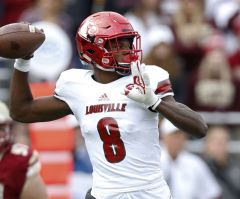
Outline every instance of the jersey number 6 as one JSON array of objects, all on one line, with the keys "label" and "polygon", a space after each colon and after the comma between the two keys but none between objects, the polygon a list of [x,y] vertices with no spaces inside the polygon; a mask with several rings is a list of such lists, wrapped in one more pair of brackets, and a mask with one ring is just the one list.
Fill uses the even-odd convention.
[{"label": "jersey number 6", "polygon": [[122,161],[125,157],[126,153],[124,144],[122,140],[117,122],[114,118],[109,117],[105,117],[98,121],[97,127],[100,137],[103,142],[103,148],[105,156],[108,162],[112,163],[116,163]]}]

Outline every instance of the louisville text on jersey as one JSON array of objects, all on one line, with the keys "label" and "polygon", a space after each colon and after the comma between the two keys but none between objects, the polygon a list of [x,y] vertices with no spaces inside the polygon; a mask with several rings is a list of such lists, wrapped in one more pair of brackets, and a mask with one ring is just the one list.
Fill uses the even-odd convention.
[{"label": "louisville text on jersey", "polygon": [[125,112],[127,104],[125,103],[110,103],[108,104],[101,104],[86,106],[86,115],[94,113],[107,112]]}]

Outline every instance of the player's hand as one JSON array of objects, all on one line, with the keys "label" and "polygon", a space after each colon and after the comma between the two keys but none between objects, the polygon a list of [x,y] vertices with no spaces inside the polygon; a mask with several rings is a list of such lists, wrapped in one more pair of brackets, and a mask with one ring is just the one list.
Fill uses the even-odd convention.
[{"label": "player's hand", "polygon": [[125,87],[123,94],[127,96],[129,98],[140,103],[142,103],[146,105],[147,107],[151,107],[153,111],[159,105],[161,101],[161,100],[153,91],[150,87],[150,82],[148,74],[145,71],[145,64],[140,64],[140,61],[138,60],[136,61],[131,63],[131,69],[133,80],[133,84],[130,84]]}]

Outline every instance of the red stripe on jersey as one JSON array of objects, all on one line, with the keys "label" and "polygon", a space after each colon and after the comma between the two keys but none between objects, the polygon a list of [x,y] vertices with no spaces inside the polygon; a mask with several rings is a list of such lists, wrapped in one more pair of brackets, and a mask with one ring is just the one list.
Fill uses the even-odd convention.
[{"label": "red stripe on jersey", "polygon": [[170,80],[165,80],[163,81],[158,83],[157,88],[155,91],[155,94],[163,94],[173,92]]}]

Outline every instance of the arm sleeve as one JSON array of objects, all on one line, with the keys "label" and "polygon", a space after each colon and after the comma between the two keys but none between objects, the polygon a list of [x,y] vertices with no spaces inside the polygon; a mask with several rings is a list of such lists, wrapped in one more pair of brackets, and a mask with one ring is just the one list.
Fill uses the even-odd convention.
[{"label": "arm sleeve", "polygon": [[66,71],[62,72],[59,78],[56,83],[56,87],[54,93],[54,97],[55,97],[67,103],[70,108],[71,109],[73,113],[75,113],[74,106],[74,102],[73,91],[71,89],[71,81],[69,81],[71,76],[70,72],[69,71]]}]

